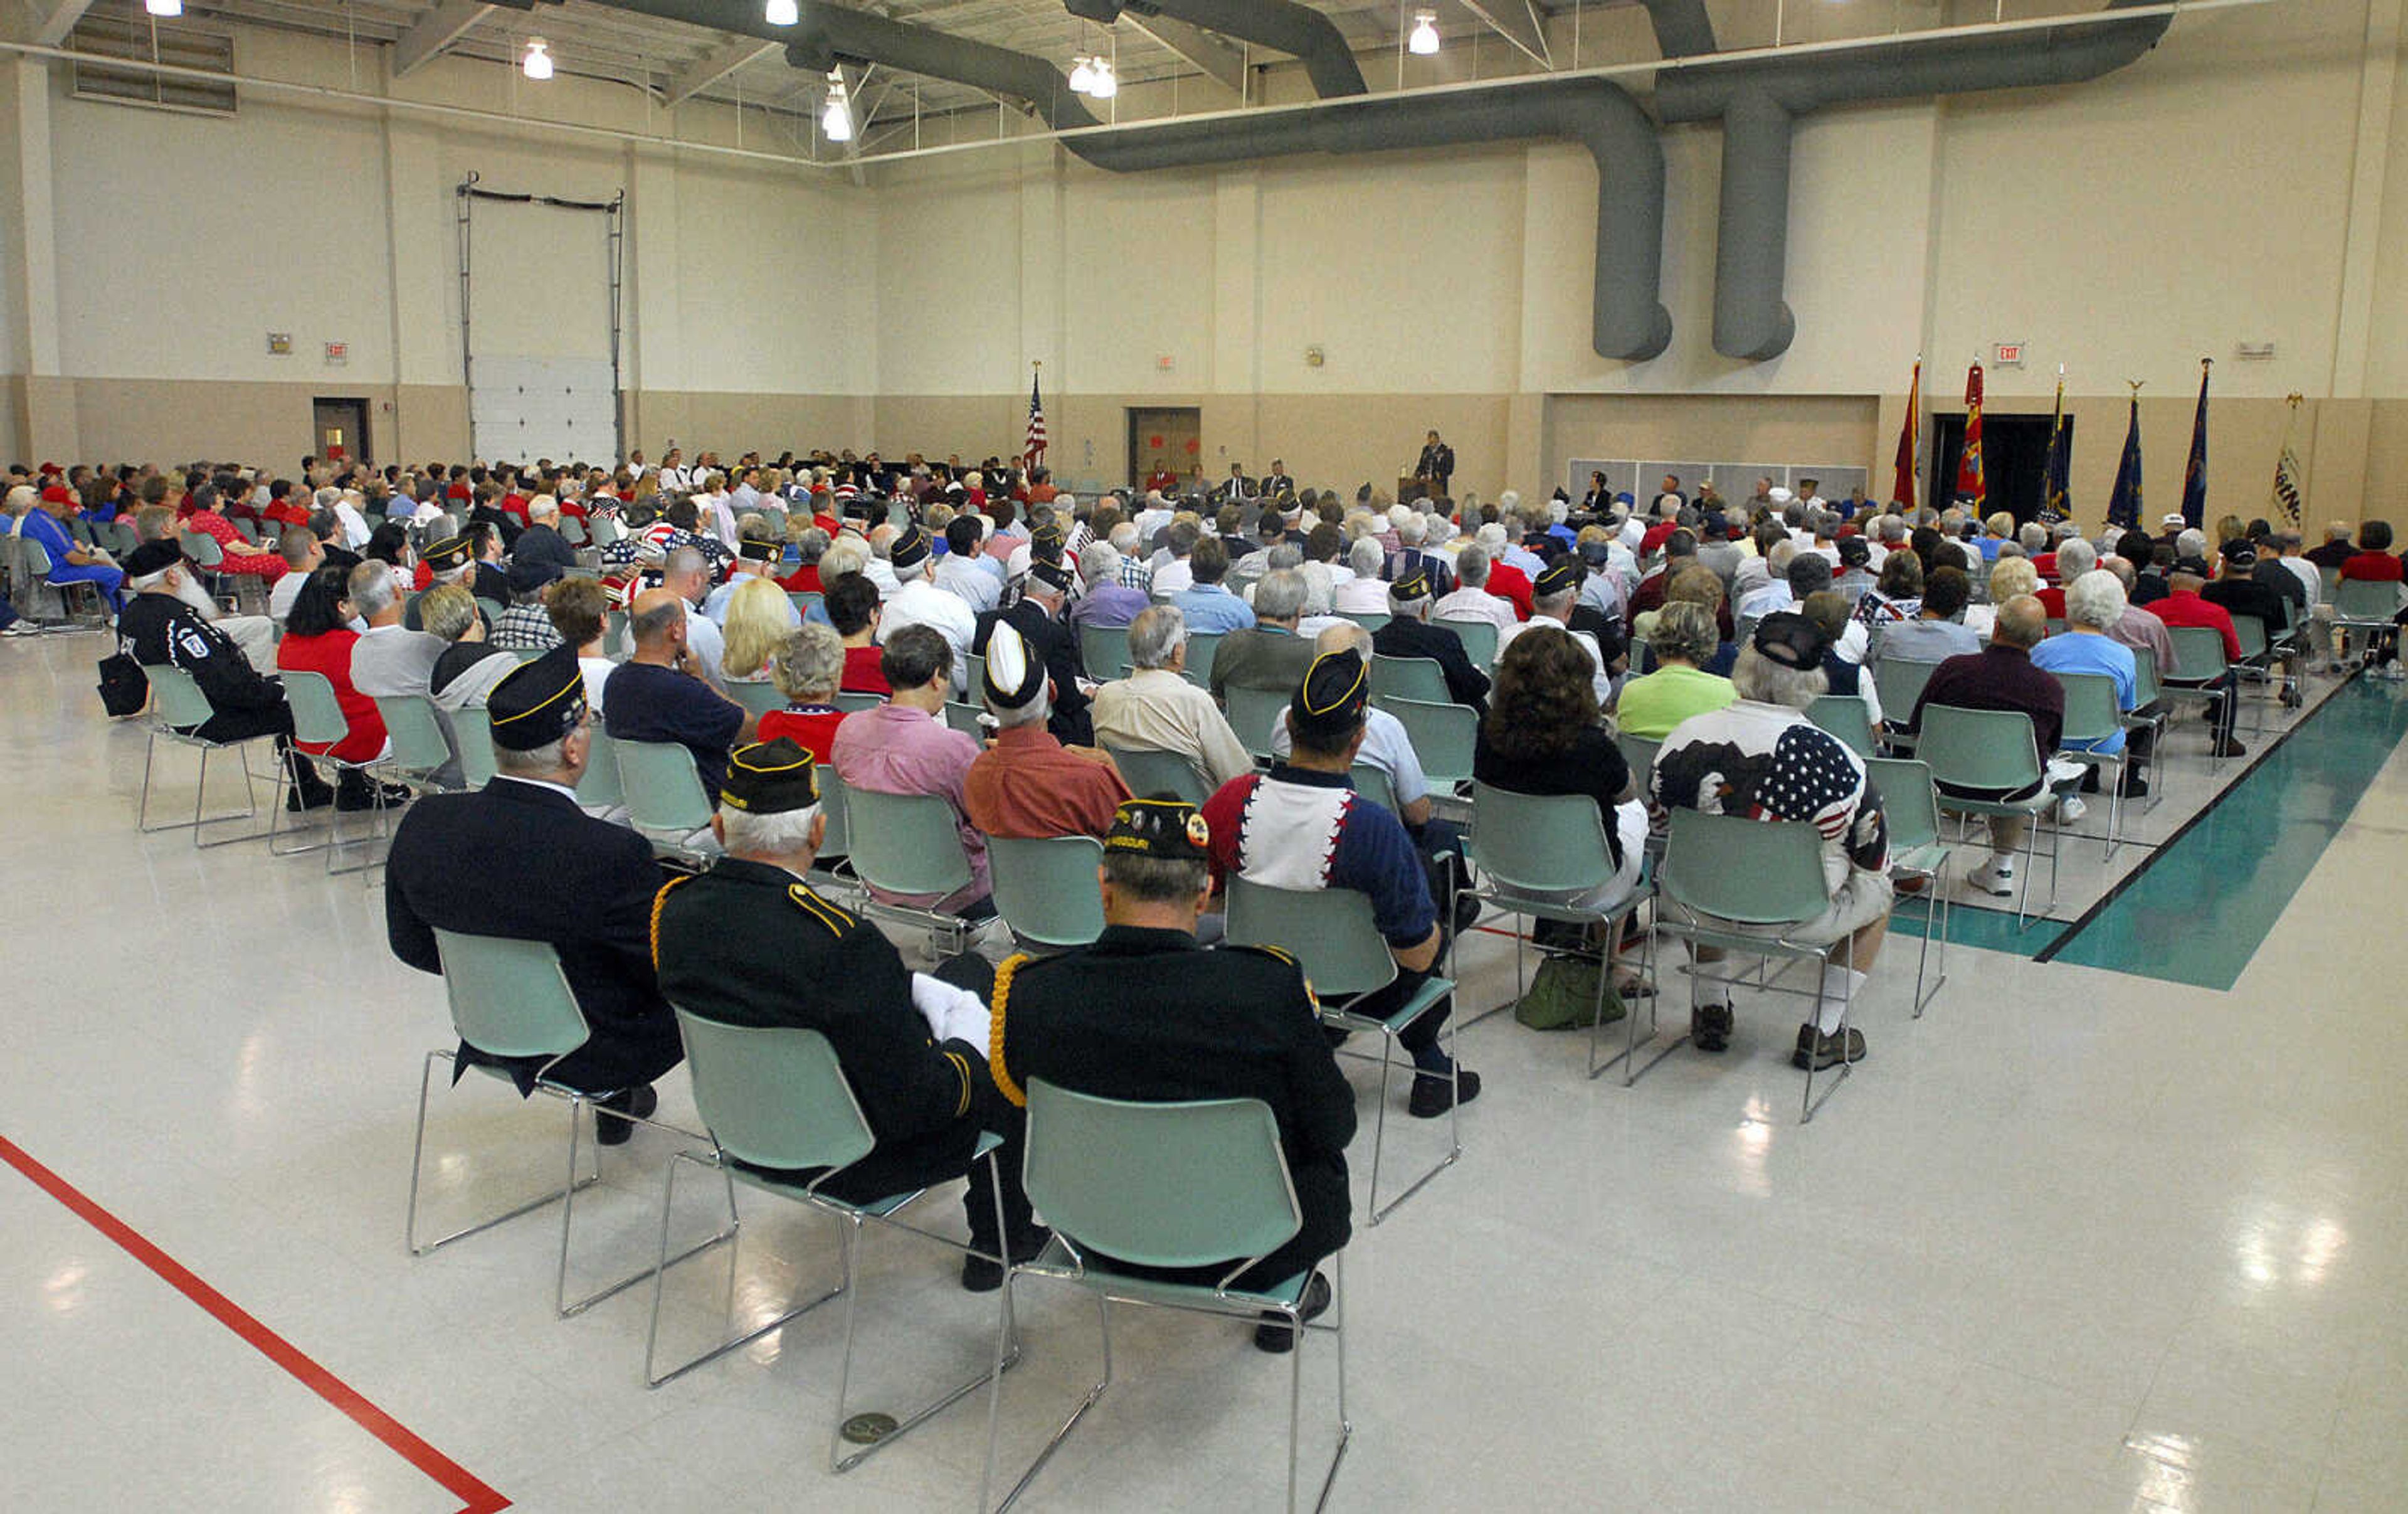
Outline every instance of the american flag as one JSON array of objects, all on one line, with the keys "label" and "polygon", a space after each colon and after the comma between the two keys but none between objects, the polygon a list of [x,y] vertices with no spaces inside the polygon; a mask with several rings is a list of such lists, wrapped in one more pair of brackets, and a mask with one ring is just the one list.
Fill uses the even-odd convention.
[{"label": "american flag", "polygon": [[1033,373],[1031,395],[1025,439],[1023,459],[1025,467],[1032,469],[1039,464],[1047,449],[1047,429],[1037,376]]}]

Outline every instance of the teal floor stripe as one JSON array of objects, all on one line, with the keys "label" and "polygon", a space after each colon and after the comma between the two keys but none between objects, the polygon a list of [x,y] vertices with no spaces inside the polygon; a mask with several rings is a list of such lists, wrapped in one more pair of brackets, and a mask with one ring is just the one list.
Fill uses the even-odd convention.
[{"label": "teal floor stripe", "polygon": [[2329,699],[2196,822],[2049,954],[2052,959],[2220,990],[2230,988],[2403,736],[2408,736],[2408,705],[2396,685],[2359,678]]}]

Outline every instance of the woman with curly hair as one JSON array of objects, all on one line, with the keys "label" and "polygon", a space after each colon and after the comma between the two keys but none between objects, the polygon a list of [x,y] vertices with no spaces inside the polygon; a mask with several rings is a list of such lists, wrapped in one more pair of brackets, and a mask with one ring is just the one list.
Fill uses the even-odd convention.
[{"label": "woman with curly hair", "polygon": [[1474,778],[1484,785],[1527,795],[1583,795],[1592,799],[1598,809],[1615,872],[1607,883],[1564,901],[1584,908],[1609,909],[1628,897],[1638,885],[1648,822],[1621,751],[1603,727],[1593,690],[1587,652],[1570,634],[1552,627],[1537,627],[1514,638],[1499,659],[1487,714],[1479,728],[1474,753]]}]

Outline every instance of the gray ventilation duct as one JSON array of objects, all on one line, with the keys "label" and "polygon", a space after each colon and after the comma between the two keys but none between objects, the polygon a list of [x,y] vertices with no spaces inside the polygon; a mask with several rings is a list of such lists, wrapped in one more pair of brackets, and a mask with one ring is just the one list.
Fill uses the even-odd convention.
[{"label": "gray ventilation duct", "polygon": [[[1657,113],[1667,124],[1721,119],[1724,128],[1713,345],[1724,356],[1753,361],[1770,359],[1788,350],[1796,322],[1783,296],[1794,118],[1830,106],[1998,89],[2058,86],[2094,79],[2136,61],[2161,38],[2172,19],[2163,15],[2074,27],[1900,45],[1889,41],[1802,58],[1718,65],[1703,62],[1659,73],[1655,90]],[[2110,10],[2145,0],[2111,0]]]},{"label": "gray ventilation duct", "polygon": [[1607,79],[1574,78],[1535,84],[1406,97],[1384,95],[1311,108],[1065,137],[1062,145],[1095,166],[1116,172],[1194,166],[1312,152],[1347,154],[1541,137],[1564,137],[1587,147],[1599,171],[1592,324],[1593,350],[1606,357],[1641,362],[1659,355],[1670,341],[1671,317],[1658,300],[1666,183],[1663,157],[1656,128],[1626,93]]},{"label": "gray ventilation duct", "polygon": [[1649,13],[1650,22],[1663,56],[1668,59],[1713,53],[1718,50],[1704,0],[1640,0]]},{"label": "gray ventilation duct", "polygon": [[[1348,43],[1326,13],[1288,0],[1144,0],[1140,11],[1165,15],[1243,41],[1297,57],[1304,65],[1316,94],[1326,99],[1365,94],[1368,87]],[[1110,25],[1129,7],[1121,0],[1065,0],[1066,7],[1071,14]]]}]

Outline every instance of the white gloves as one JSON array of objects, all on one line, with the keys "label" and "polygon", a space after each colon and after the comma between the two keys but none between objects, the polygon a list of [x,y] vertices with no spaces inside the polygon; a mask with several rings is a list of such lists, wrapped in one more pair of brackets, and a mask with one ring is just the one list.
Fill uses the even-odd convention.
[{"label": "white gloves", "polygon": [[991,1015],[974,994],[943,982],[928,974],[914,973],[911,976],[912,1003],[929,1026],[931,1035],[939,1042],[959,1039],[976,1047],[982,1057],[990,1052]]}]

